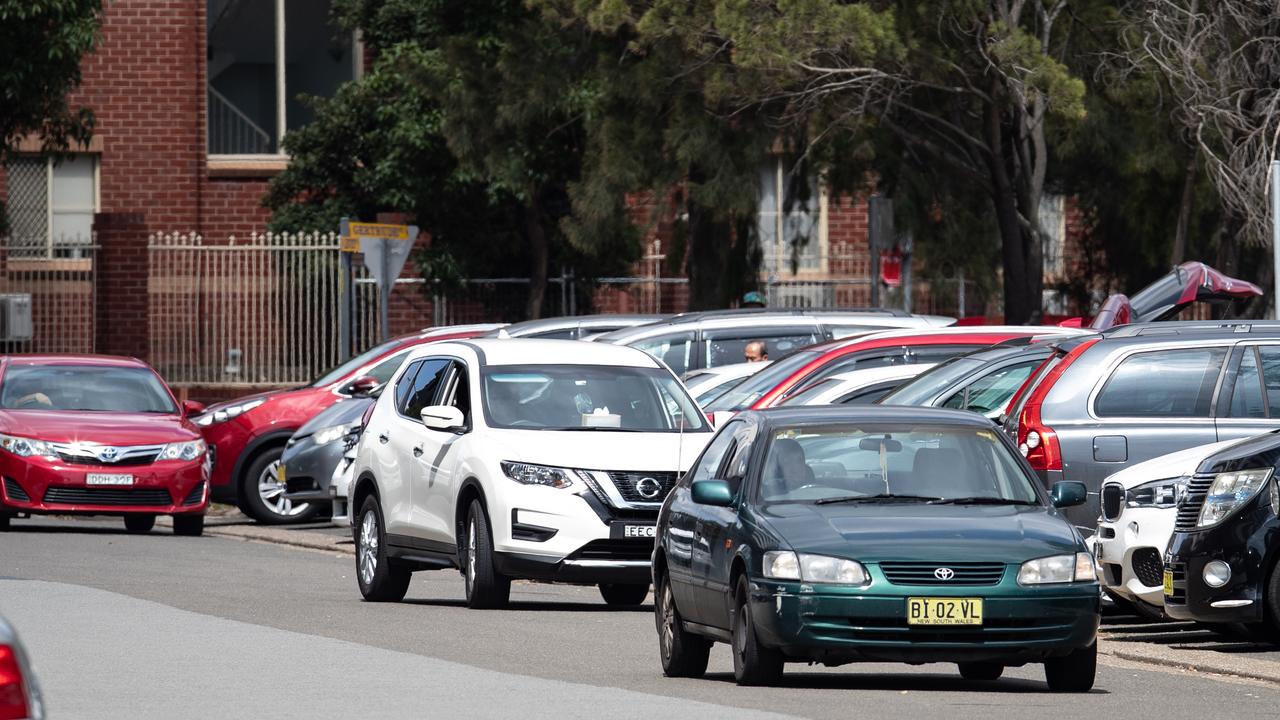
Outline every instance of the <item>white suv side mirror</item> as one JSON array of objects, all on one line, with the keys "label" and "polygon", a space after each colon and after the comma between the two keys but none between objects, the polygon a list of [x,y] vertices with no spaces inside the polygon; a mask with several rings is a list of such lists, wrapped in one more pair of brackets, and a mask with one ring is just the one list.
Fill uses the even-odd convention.
[{"label": "white suv side mirror", "polygon": [[449,431],[464,427],[465,419],[461,411],[453,406],[440,405],[438,406],[429,406],[422,409],[421,418],[425,426],[431,429]]}]

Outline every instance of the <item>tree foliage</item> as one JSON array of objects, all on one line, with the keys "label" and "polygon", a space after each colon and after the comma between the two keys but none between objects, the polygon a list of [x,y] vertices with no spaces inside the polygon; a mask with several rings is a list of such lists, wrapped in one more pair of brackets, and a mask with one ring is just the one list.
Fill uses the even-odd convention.
[{"label": "tree foliage", "polygon": [[[101,0],[0,0],[0,162],[5,161],[19,141],[29,134],[40,135],[47,152],[65,151],[72,142],[88,142],[94,127],[94,115],[88,108],[71,108],[67,96],[81,81],[81,58],[95,47],[98,35]],[[0,202],[0,230],[4,225],[3,206]]]}]

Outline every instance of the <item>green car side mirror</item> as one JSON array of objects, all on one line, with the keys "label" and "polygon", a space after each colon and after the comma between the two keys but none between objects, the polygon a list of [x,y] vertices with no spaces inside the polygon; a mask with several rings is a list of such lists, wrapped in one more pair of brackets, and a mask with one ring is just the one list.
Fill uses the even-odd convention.
[{"label": "green car side mirror", "polygon": [[725,507],[731,506],[733,497],[731,490],[727,482],[723,480],[703,480],[692,483],[691,494],[693,502],[700,504]]},{"label": "green car side mirror", "polygon": [[1087,499],[1087,489],[1083,482],[1061,481],[1055,483],[1050,490],[1052,505],[1057,508],[1063,508],[1083,505]]}]

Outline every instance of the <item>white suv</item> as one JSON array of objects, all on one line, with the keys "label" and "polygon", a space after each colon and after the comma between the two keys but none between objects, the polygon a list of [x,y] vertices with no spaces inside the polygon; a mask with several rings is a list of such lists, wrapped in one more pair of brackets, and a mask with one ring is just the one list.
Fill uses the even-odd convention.
[{"label": "white suv", "polygon": [[597,585],[609,604],[640,604],[647,594],[657,512],[681,473],[688,469],[712,435],[709,423],[672,371],[639,349],[562,340],[486,339],[436,343],[414,350],[374,406],[358,448],[350,493],[359,588],[367,600],[396,601],[404,598],[412,571],[456,567],[463,571],[469,607],[500,607],[507,602],[513,577]]}]

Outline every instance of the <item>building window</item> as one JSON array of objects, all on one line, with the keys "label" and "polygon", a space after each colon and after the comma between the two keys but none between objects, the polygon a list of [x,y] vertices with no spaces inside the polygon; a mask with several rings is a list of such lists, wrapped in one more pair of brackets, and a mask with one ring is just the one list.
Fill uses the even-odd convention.
[{"label": "building window", "polygon": [[207,4],[208,152],[212,155],[280,155],[280,140],[288,131],[314,120],[314,111],[299,99],[300,95],[331,97],[341,84],[355,78],[360,50],[352,34],[335,27],[330,20],[331,0],[209,0]]},{"label": "building window", "polygon": [[48,157],[20,157],[10,160],[6,167],[8,194],[7,201],[10,230],[8,254],[12,257],[48,258],[61,257],[81,257],[87,246],[92,245],[92,226],[94,213],[98,211],[98,164],[96,155],[80,154],[59,159]]},{"label": "building window", "polygon": [[1039,208],[1039,221],[1044,234],[1042,240],[1043,271],[1046,278],[1054,280],[1065,279],[1066,269],[1066,220],[1064,195],[1045,193],[1042,198]]},{"label": "building window", "polygon": [[779,155],[767,161],[760,170],[758,191],[759,207],[757,228],[762,257],[762,268],[768,280],[800,273],[821,271],[823,267],[825,237],[821,231],[821,189],[816,178],[800,178],[791,174],[794,165]]}]

